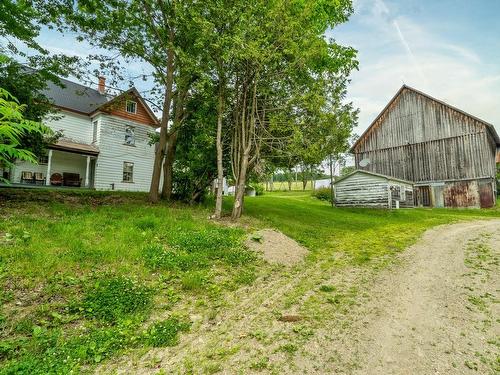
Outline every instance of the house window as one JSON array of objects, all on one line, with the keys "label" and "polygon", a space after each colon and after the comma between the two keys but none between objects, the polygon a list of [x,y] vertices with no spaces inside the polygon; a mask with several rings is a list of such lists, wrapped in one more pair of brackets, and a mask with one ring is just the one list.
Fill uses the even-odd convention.
[{"label": "house window", "polygon": [[128,113],[132,113],[135,114],[137,110],[137,103],[133,101],[126,101],[126,110]]},{"label": "house window", "polygon": [[128,145],[135,145],[135,128],[131,126],[126,126],[125,131],[125,144]]},{"label": "house window", "polygon": [[98,142],[97,141],[98,124],[98,123],[99,122],[95,121],[93,123],[93,130],[92,143]]},{"label": "house window", "polygon": [[128,162],[124,162],[123,165],[123,182],[133,182],[133,171],[134,163]]},{"label": "house window", "polygon": [[48,155],[40,155],[38,158],[38,164],[43,165],[47,165],[48,163]]}]

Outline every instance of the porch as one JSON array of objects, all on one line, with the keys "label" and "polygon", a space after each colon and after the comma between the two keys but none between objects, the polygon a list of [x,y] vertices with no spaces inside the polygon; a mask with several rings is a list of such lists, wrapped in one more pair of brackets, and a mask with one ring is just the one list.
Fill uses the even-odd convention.
[{"label": "porch", "polygon": [[39,164],[33,164],[26,162],[16,162],[14,166],[9,170],[4,172],[4,177],[10,181],[12,186],[33,187],[43,187],[94,188],[95,165],[99,151],[93,145],[80,144],[64,140],[60,140],[55,144],[50,146],[46,157],[39,158]]}]

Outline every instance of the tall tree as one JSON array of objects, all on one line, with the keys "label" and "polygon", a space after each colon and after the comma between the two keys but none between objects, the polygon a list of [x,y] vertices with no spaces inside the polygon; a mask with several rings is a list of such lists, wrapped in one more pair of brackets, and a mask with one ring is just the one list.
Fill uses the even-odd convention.
[{"label": "tall tree", "polygon": [[[232,215],[233,219],[240,217],[242,212],[245,188],[248,172],[255,166],[267,144],[277,134],[282,134],[282,128],[291,128],[298,124],[311,125],[303,119],[310,118],[309,112],[314,112],[316,117],[328,117],[328,111],[349,113],[352,117],[352,111],[344,111],[343,99],[348,76],[352,69],[356,68],[355,52],[352,48],[340,46],[332,40],[326,40],[324,36],[326,30],[346,21],[352,12],[352,3],[348,0],[310,0],[276,1],[253,0],[247,3],[239,36],[240,44],[243,48],[238,55],[236,74],[234,79],[235,95],[233,107],[232,168],[236,183],[236,189]],[[331,122],[334,128],[338,122]],[[334,133],[341,136],[335,129]]]},{"label": "tall tree", "polygon": [[[169,126],[175,96],[177,95],[177,105],[182,98],[181,91],[176,86],[176,78],[183,62],[183,44],[186,40],[187,25],[190,21],[190,6],[197,2],[192,0],[55,0],[48,3],[47,8],[52,9],[53,19],[63,29],[69,27],[92,45],[116,52],[127,61],[135,60],[150,66],[153,72],[153,79],[156,93],[160,90],[162,98],[160,106],[162,114],[160,124],[160,133],[154,161],[149,197],[151,202],[157,202],[160,197],[159,191],[163,163],[166,182],[164,196],[171,197],[171,175],[175,156],[176,128]],[[109,60],[109,55],[102,58]]]}]

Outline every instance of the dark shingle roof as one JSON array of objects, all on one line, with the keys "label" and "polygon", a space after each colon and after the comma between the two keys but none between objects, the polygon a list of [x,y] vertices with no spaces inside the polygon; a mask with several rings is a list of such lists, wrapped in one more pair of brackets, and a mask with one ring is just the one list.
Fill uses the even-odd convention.
[{"label": "dark shingle roof", "polygon": [[99,93],[97,90],[60,78],[60,82],[65,87],[61,87],[51,82],[48,82],[47,89],[42,92],[53,101],[56,106],[84,113],[89,114],[109,100],[107,96]]}]

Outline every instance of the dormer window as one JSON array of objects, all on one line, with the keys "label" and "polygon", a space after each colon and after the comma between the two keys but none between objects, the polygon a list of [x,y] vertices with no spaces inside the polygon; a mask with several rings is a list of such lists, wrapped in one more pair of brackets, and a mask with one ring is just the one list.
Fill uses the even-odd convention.
[{"label": "dormer window", "polygon": [[126,103],[126,111],[129,113],[135,114],[137,111],[137,103],[135,101],[131,101],[127,100]]},{"label": "dormer window", "polygon": [[127,145],[131,145],[131,146],[135,145],[135,128],[131,126],[126,126],[125,131],[125,144]]}]

